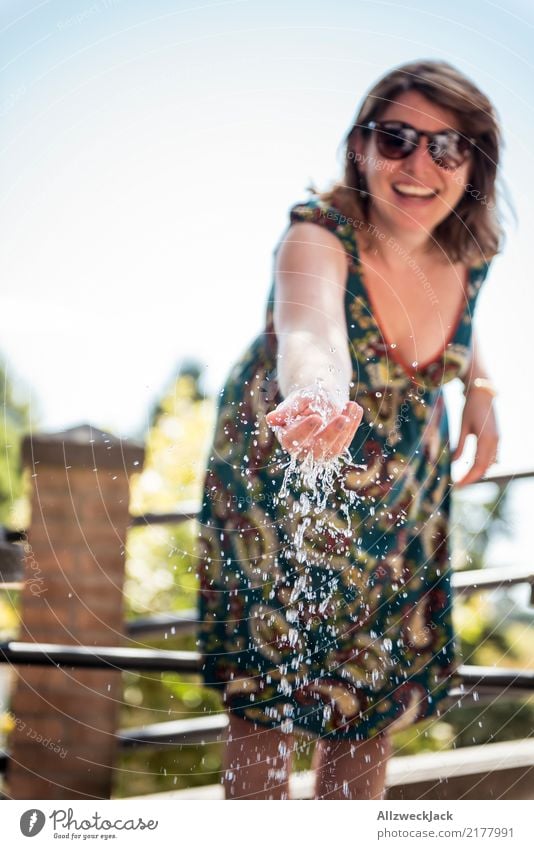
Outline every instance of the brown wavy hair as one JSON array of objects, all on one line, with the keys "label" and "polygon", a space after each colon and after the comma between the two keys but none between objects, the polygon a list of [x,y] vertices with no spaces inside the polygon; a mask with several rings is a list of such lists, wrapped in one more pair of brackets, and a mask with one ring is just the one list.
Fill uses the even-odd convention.
[{"label": "brown wavy hair", "polygon": [[355,133],[361,133],[363,138],[371,131],[362,127],[367,121],[379,119],[391,101],[404,91],[416,90],[432,102],[454,111],[458,119],[458,129],[465,136],[475,138],[470,177],[462,197],[455,208],[433,231],[432,240],[452,262],[474,263],[489,260],[502,250],[504,235],[496,200],[497,194],[496,182],[502,146],[502,135],[498,119],[493,105],[477,86],[453,66],[445,61],[420,60],[394,68],[373,85],[364,98],[355,120],[344,140],[344,172],[342,180],[336,181],[327,191],[319,192],[312,186],[307,188],[320,199],[326,201],[354,222],[364,236],[367,229],[371,198],[351,147]]}]

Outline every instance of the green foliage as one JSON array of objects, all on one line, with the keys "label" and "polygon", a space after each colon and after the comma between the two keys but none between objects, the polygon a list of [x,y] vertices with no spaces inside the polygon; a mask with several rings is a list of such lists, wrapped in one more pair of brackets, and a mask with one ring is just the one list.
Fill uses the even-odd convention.
[{"label": "green foliage", "polygon": [[0,524],[17,529],[26,525],[18,525],[28,515],[24,511],[24,495],[28,481],[22,473],[20,454],[22,436],[30,430],[30,413],[29,404],[17,398],[14,387],[8,375],[6,366],[0,362],[0,395],[2,403],[2,421],[0,429]]},{"label": "green foliage", "polygon": [[151,511],[175,511],[184,503],[200,500],[206,455],[214,424],[215,404],[213,399],[204,397],[195,378],[189,373],[180,373],[169,391],[157,406],[158,413],[149,431],[146,441],[146,454],[143,472],[132,481],[131,496],[131,513],[145,513]]},{"label": "green foliage", "polygon": [[[141,748],[121,755],[115,769],[115,781],[114,796],[118,798],[218,783],[220,775],[223,743],[204,745],[171,745],[165,748]],[[123,676],[124,684],[124,693],[120,724],[124,728],[183,719],[221,711],[220,700],[214,692],[204,688],[197,676],[186,676],[170,673],[139,674],[126,672]],[[195,650],[194,637],[171,638],[167,640],[143,640],[141,646],[152,648],[156,647],[174,650]]]},{"label": "green foliage", "polygon": [[[21,444],[23,435],[32,428],[29,405],[16,396],[16,388],[8,375],[8,370],[6,364],[0,363],[0,395],[2,403],[2,422],[0,428],[0,525],[16,530],[26,529],[29,522],[29,503],[27,495],[29,488],[30,477],[28,472],[24,473],[21,468]],[[17,638],[19,629],[19,606],[20,592],[16,590],[5,590],[0,584],[0,641]],[[2,713],[3,704],[0,704],[0,744],[4,745],[6,736],[11,727],[8,713]],[[8,667],[4,666],[0,671],[4,675]]]},{"label": "green foliage", "polygon": [[453,567],[455,571],[479,569],[484,567],[486,553],[490,539],[498,535],[511,536],[507,506],[507,491],[493,484],[478,484],[478,488],[491,486],[495,490],[493,496],[486,499],[475,496],[476,490],[464,495],[457,495],[453,498],[451,514],[451,546],[453,553]]},{"label": "green foliage", "polygon": [[[482,591],[454,599],[453,622],[457,639],[459,660],[466,665],[526,669],[534,669],[534,612],[519,608],[510,596],[510,590]],[[396,754],[408,754],[518,739],[529,736],[534,720],[534,697],[515,698],[513,691],[482,702],[477,692],[467,693],[457,707],[453,702],[441,721],[429,719],[394,735],[393,740]],[[472,492],[462,497],[455,497],[452,524],[454,563],[456,570],[482,569],[485,565],[485,554],[490,540],[497,534],[510,535],[507,506],[507,491],[496,487],[496,491],[490,499],[477,498]],[[498,600],[507,602],[506,609],[512,612],[503,617],[500,613],[503,606]]]},{"label": "green foliage", "polygon": [[454,737],[454,730],[448,722],[441,720],[437,722],[435,718],[429,718],[392,735],[393,748],[396,755],[404,756],[425,752],[446,750],[451,748]]},{"label": "green foliage", "polygon": [[0,590],[0,642],[4,642],[9,640],[18,638],[20,623],[19,617],[20,597],[20,590]]}]

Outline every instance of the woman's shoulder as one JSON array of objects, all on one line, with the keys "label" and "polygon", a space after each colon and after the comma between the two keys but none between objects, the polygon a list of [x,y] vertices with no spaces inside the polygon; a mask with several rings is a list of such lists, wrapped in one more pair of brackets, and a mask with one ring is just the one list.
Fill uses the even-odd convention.
[{"label": "woman's shoulder", "polygon": [[330,230],[335,231],[346,223],[346,219],[339,210],[335,207],[331,201],[316,194],[307,200],[298,202],[289,208],[289,214],[290,223],[307,222],[318,224],[325,227]]},{"label": "woman's shoulder", "polygon": [[[356,219],[345,214],[329,193],[320,194],[316,193],[307,200],[298,202],[289,208],[289,225],[285,235],[287,237],[292,225],[302,222],[308,222],[318,225],[323,228],[324,242],[331,248],[335,242],[343,247],[348,259],[350,267],[358,267],[359,246],[356,240],[355,231],[355,225]],[[317,243],[317,237],[308,236],[313,242]]]}]

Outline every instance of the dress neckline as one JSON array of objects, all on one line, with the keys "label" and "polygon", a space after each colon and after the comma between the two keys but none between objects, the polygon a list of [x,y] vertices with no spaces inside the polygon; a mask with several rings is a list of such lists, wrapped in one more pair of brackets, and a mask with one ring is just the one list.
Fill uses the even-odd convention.
[{"label": "dress neckline", "polygon": [[469,289],[471,282],[473,270],[473,266],[465,266],[465,276],[463,286],[463,295],[455,318],[452,324],[452,328],[443,348],[424,363],[414,366],[405,362],[398,351],[397,347],[393,347],[378,316],[373,297],[366,281],[361,257],[354,227],[352,233],[357,262],[356,271],[365,302],[375,329],[380,334],[386,345],[388,355],[402,368],[406,375],[410,378],[418,374],[424,374],[429,367],[440,363],[448,348],[456,336],[460,327],[465,310],[469,303]]}]

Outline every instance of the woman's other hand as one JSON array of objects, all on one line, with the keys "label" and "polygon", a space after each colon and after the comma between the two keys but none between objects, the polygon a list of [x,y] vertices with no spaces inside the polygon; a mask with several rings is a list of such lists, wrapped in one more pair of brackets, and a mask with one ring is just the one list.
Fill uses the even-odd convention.
[{"label": "woman's other hand", "polygon": [[492,397],[482,390],[473,389],[467,395],[463,410],[460,437],[456,448],[452,456],[453,461],[459,459],[463,451],[465,440],[468,435],[474,434],[477,440],[476,451],[472,466],[461,479],[453,484],[456,488],[461,487],[479,480],[485,473],[490,466],[496,462],[499,439],[499,435]]},{"label": "woman's other hand", "polygon": [[274,410],[267,414],[266,421],[273,429],[282,447],[297,458],[302,460],[311,450],[314,460],[328,460],[343,454],[350,445],[363,416],[363,408],[355,402],[349,401],[342,407],[326,392],[319,391],[316,386],[295,389]]}]

